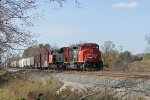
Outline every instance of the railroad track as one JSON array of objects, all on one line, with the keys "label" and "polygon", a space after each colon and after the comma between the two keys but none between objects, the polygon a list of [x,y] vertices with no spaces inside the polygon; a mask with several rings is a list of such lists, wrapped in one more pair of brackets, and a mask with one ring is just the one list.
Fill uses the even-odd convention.
[{"label": "railroad track", "polygon": [[35,71],[44,71],[56,73],[60,73],[71,74],[81,75],[92,76],[103,76],[114,77],[118,77],[133,78],[137,78],[150,79],[150,72],[125,72],[111,71],[91,71],[93,72],[89,71],[74,71],[70,70],[68,71],[54,70],[48,70],[42,69],[44,70],[36,69],[24,69],[10,68],[11,69],[7,69],[5,70],[13,72],[21,70],[30,71],[34,70]]},{"label": "railroad track", "polygon": [[70,74],[77,74],[81,75],[96,76],[102,76],[115,77],[119,77],[134,78],[139,78],[150,79],[150,73],[146,72],[147,73],[141,72],[143,73],[137,72],[123,72],[109,71],[104,71],[92,72],[88,72],[74,71],[66,71],[63,73]]}]

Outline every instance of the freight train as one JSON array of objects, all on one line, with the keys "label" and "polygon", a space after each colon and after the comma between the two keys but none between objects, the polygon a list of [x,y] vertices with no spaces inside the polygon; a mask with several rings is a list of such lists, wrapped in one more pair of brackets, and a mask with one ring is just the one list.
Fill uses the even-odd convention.
[{"label": "freight train", "polygon": [[83,70],[81,71],[88,70],[102,70],[103,68],[103,62],[101,56],[101,52],[99,49],[99,45],[95,43],[81,43],[83,44],[79,44],[67,47],[63,47],[59,49],[55,50],[50,50],[46,52],[40,54],[33,57],[23,58],[19,60],[13,61],[11,62],[10,66],[13,67],[25,68],[40,69],[55,69],[60,70],[58,69],[67,70],[73,69],[78,70]]}]

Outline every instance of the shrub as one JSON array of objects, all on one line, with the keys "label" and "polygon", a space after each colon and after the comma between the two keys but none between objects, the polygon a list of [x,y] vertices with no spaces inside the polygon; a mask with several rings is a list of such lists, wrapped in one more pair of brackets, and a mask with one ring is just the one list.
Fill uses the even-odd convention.
[{"label": "shrub", "polygon": [[133,59],[132,60],[132,56],[130,52],[129,51],[125,51],[125,52],[119,54],[118,58],[117,56],[113,63],[113,65],[112,70],[121,71],[127,71],[128,70],[128,66],[130,62],[131,63]]},{"label": "shrub", "polygon": [[146,60],[150,59],[150,53],[147,53],[143,54],[143,59]]}]

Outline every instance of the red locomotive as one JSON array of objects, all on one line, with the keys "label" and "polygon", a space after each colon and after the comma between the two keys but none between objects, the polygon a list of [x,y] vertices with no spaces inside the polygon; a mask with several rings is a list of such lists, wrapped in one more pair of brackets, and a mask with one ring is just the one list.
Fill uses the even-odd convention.
[{"label": "red locomotive", "polygon": [[99,45],[98,45],[95,43],[85,43],[81,44],[74,45],[67,47],[63,47],[59,49],[55,50],[50,50],[46,52],[39,54],[33,57],[25,58],[23,58],[18,61],[19,63],[19,67],[22,68],[40,68],[57,69],[70,70],[68,69],[85,70],[102,70],[103,68],[103,63],[101,59],[101,51],[99,49]]},{"label": "red locomotive", "polygon": [[101,59],[101,52],[99,50],[99,46],[97,44],[93,43],[83,43],[85,44],[80,44],[75,46],[69,47],[69,68],[72,68],[80,70],[98,70],[103,69],[103,63]]}]

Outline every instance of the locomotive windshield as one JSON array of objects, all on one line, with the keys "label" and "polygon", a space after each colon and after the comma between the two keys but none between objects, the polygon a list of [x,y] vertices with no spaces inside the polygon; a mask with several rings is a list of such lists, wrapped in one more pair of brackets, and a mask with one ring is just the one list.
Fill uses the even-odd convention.
[{"label": "locomotive windshield", "polygon": [[88,49],[90,48],[95,50],[99,50],[99,46],[97,45],[87,44],[89,45],[85,44],[87,45],[82,45],[81,48],[81,50]]}]

